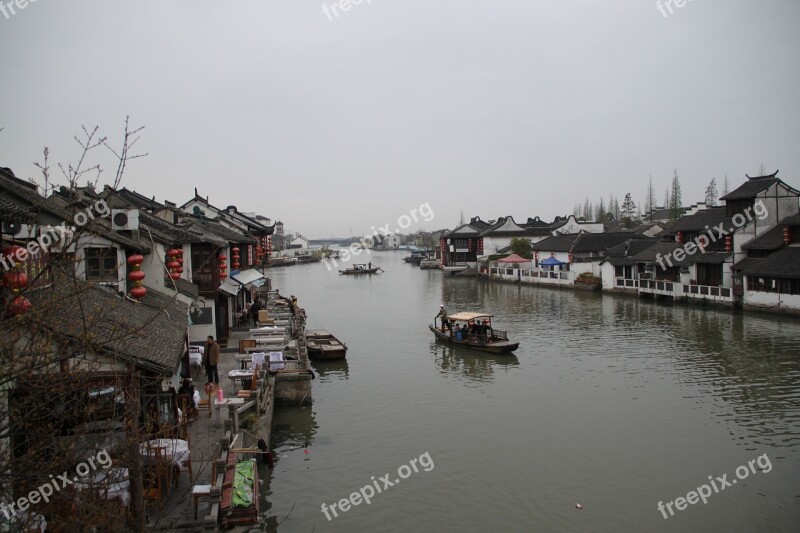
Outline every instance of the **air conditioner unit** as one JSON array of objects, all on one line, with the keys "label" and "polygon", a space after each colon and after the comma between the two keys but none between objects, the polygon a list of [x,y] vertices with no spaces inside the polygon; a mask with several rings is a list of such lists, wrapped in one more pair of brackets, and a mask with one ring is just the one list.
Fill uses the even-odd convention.
[{"label": "air conditioner unit", "polygon": [[36,225],[32,225],[15,222],[2,222],[2,234],[18,239],[30,239],[35,237],[36,233]]},{"label": "air conditioner unit", "polygon": [[112,228],[115,230],[139,230],[139,212],[135,209],[112,209],[111,220],[112,218]]}]

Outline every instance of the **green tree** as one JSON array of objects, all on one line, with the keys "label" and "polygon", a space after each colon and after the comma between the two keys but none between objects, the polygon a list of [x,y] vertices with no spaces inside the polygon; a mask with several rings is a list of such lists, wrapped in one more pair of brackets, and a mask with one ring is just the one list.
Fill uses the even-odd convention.
[{"label": "green tree", "polygon": [[652,174],[650,176],[647,193],[644,207],[645,215],[650,217],[651,222],[652,220],[652,212],[657,206],[655,193],[653,185]]},{"label": "green tree", "polygon": [[633,201],[630,193],[626,193],[625,197],[621,207],[621,211],[622,221],[625,227],[629,228],[633,226],[634,219],[636,218],[638,213],[636,204]]},{"label": "green tree", "polygon": [[533,256],[532,251],[532,244],[529,239],[515,237],[511,239],[510,246],[512,252],[523,257],[530,260]]},{"label": "green tree", "polygon": [[681,189],[677,168],[674,171],[670,194],[670,202],[668,207],[670,210],[670,216],[672,220],[677,220],[680,216],[682,206]]},{"label": "green tree", "polygon": [[707,206],[711,207],[716,206],[718,197],[716,178],[712,178],[709,184],[706,189],[705,194],[705,202]]},{"label": "green tree", "polygon": [[596,211],[596,222],[603,223],[606,221],[606,215],[607,209],[604,202],[604,200],[601,196],[600,200],[599,205]]}]

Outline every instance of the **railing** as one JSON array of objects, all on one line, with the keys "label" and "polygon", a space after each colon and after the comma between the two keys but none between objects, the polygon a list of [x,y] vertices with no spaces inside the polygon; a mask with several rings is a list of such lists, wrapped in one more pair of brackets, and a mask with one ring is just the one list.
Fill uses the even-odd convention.
[{"label": "railing", "polygon": [[663,280],[640,280],[640,289],[644,289],[648,291],[653,290],[653,291],[674,292],[674,287],[676,284],[680,287],[680,284],[676,282]]},{"label": "railing", "polygon": [[570,280],[569,272],[552,271],[531,271],[531,277],[537,277],[551,279]]},{"label": "railing", "polygon": [[494,329],[492,330],[493,334],[493,338],[494,337],[501,340],[508,340],[507,331],[496,330]]},{"label": "railing", "polygon": [[683,285],[683,293],[690,297],[697,297],[708,296],[725,298],[730,299],[733,291],[729,288],[716,286],[696,285]]},{"label": "railing", "polygon": [[616,286],[622,288],[638,288],[639,286],[640,280],[620,278],[615,278],[616,282]]},{"label": "railing", "polygon": [[639,292],[650,293],[656,292],[667,293],[677,297],[684,297],[702,299],[717,299],[727,301],[733,301],[733,289],[726,287],[686,284],[664,280],[639,280]]}]

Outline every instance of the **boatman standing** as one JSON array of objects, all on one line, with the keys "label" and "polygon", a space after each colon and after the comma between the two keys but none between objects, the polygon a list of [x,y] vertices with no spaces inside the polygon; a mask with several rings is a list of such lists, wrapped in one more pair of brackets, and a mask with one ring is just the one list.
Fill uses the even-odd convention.
[{"label": "boatman standing", "polygon": [[439,312],[435,317],[435,319],[441,317],[441,329],[443,333],[445,331],[445,327],[449,327],[448,320],[448,316],[444,304],[441,304]]}]

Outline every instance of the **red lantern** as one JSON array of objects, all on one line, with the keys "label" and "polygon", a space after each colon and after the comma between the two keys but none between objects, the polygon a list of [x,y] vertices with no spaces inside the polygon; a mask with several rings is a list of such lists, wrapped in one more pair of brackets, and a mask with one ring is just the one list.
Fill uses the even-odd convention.
[{"label": "red lantern", "polygon": [[147,294],[147,290],[146,288],[141,286],[136,286],[138,287],[133,287],[130,292],[131,297],[132,297],[137,300],[142,298]]},{"label": "red lantern", "polygon": [[133,282],[133,286],[130,290],[130,296],[137,300],[145,296],[147,292],[146,288],[142,286],[142,281],[146,275],[140,269],[141,264],[144,260],[144,257],[140,254],[133,254],[127,258],[127,263],[131,266],[132,270],[128,276],[128,281]]},{"label": "red lantern", "polygon": [[725,252],[727,253],[731,253],[732,249],[732,237],[729,235],[725,237]]},{"label": "red lantern", "polygon": [[31,310],[32,306],[31,302],[23,296],[18,296],[9,303],[8,308],[8,315],[15,316],[27,313]]},{"label": "red lantern", "polygon": [[28,283],[27,275],[23,272],[10,271],[3,274],[3,282],[4,286],[10,289],[15,293],[26,287]]},{"label": "red lantern", "polygon": [[678,231],[676,237],[676,241],[678,244],[682,244],[683,242],[683,236],[682,232]]},{"label": "red lantern", "polygon": [[181,275],[182,274],[176,271],[170,274],[171,279],[176,280],[180,279]]},{"label": "red lantern", "polygon": [[789,244],[791,241],[791,231],[789,226],[785,226],[783,229],[783,240],[784,244]]}]

